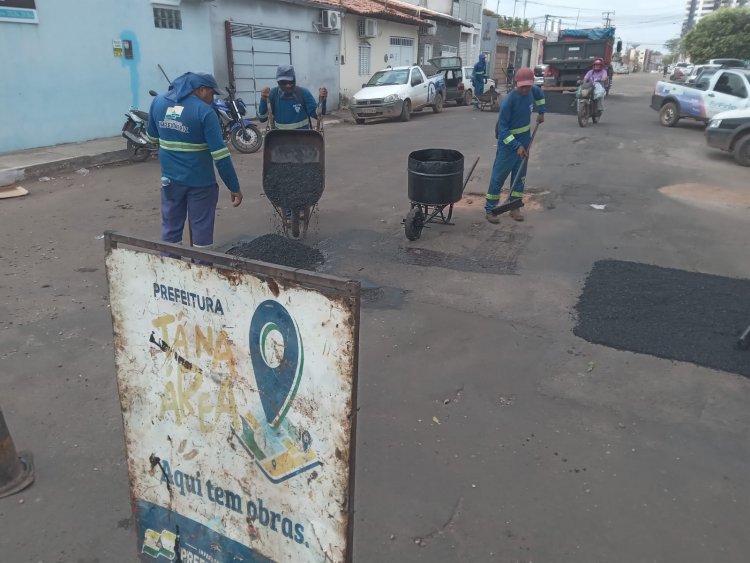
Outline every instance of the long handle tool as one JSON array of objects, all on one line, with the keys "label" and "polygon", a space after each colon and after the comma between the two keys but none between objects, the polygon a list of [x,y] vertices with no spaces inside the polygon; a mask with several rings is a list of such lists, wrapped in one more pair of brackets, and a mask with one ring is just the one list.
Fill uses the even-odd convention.
[{"label": "long handle tool", "polygon": [[527,151],[527,155],[511,185],[510,190],[505,202],[492,209],[491,213],[495,216],[500,215],[504,213],[524,206],[522,198],[512,199],[511,200],[512,194],[520,179],[525,176],[527,171],[531,148],[536,134],[540,124],[537,122],[533,130]]}]

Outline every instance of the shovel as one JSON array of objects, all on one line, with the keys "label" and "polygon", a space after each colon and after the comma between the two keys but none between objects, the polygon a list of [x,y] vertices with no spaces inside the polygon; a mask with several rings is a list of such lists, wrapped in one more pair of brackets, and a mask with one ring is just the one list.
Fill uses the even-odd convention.
[{"label": "shovel", "polygon": [[520,179],[525,176],[526,171],[528,167],[528,163],[530,156],[530,151],[537,131],[540,124],[537,122],[533,130],[527,151],[527,155],[510,187],[509,194],[504,203],[501,204],[491,210],[491,214],[494,216],[500,215],[507,212],[524,206],[522,198],[519,198],[511,200],[512,194]]}]

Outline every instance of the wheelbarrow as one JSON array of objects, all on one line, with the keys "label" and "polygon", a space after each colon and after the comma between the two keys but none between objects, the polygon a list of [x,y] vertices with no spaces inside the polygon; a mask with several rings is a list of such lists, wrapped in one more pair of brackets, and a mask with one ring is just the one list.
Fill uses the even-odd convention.
[{"label": "wheelbarrow", "polygon": [[322,133],[315,130],[289,130],[275,129],[266,133],[263,160],[263,190],[282,221],[282,229],[285,235],[297,239],[306,235],[313,210],[322,195],[325,185],[325,145]]},{"label": "wheelbarrow", "polygon": [[492,111],[498,111],[499,107],[500,95],[495,89],[493,85],[487,92],[485,92],[476,98],[478,107],[480,111],[484,111],[485,109],[489,109]]},{"label": "wheelbarrow", "polygon": [[461,199],[464,190],[479,160],[478,156],[472,166],[467,177],[463,180],[464,156],[459,151],[444,149],[423,149],[410,153],[408,161],[408,196],[412,207],[404,220],[405,236],[412,241],[419,239],[423,228],[429,223],[452,225],[451,221],[454,204]]}]

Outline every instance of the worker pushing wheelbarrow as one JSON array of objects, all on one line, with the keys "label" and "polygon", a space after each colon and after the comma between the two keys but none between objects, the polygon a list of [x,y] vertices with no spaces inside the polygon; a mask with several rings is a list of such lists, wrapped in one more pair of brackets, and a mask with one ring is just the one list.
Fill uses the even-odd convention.
[{"label": "worker pushing wheelbarrow", "polygon": [[[317,102],[307,89],[297,86],[294,70],[291,65],[280,65],[277,70],[278,88],[266,88],[261,92],[262,98],[258,108],[258,118],[267,123],[263,164],[263,190],[281,218],[283,234],[294,238],[305,237],[312,213],[322,194],[325,184],[325,151],[322,116],[325,112],[327,89],[320,88]],[[317,121],[313,128],[313,115]]]}]

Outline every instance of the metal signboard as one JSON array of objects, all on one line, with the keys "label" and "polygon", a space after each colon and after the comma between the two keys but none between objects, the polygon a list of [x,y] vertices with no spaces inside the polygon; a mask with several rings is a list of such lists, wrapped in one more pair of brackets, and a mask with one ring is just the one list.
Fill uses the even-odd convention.
[{"label": "metal signboard", "polygon": [[[332,562],[351,560],[354,424],[359,314],[359,283],[226,256],[106,233],[106,262],[114,331],[117,378],[123,416],[128,467],[140,559],[148,561],[213,562]],[[206,262],[209,266],[163,255],[166,251]]]}]

